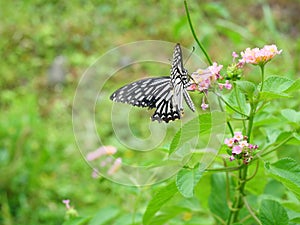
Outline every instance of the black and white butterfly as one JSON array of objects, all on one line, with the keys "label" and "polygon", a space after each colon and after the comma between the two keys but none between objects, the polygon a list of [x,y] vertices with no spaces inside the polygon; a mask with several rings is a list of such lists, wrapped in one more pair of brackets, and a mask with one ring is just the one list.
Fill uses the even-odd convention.
[{"label": "black and white butterfly", "polygon": [[183,98],[192,111],[195,111],[195,107],[188,93],[186,88],[190,85],[190,81],[187,70],[183,67],[182,53],[180,44],[176,44],[174,49],[173,58],[170,76],[142,79],[129,84],[122,87],[113,93],[109,98],[114,101],[125,103],[140,107],[148,107],[148,109],[157,108],[151,118],[153,122],[155,120],[160,122],[163,121],[167,123],[181,118],[183,114]]}]

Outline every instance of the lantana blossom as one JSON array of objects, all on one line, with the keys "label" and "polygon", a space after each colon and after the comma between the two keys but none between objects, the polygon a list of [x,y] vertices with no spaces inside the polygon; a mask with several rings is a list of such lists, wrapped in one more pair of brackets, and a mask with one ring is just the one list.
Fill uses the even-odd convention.
[{"label": "lantana blossom", "polygon": [[258,149],[258,147],[259,146],[248,143],[248,137],[243,135],[242,132],[235,132],[233,137],[231,138],[227,138],[224,140],[224,144],[229,148],[229,151],[231,155],[229,158],[230,161],[233,161],[235,159],[242,159],[245,165],[246,164],[247,164],[252,160],[253,156],[255,153],[254,151]]},{"label": "lantana blossom", "polygon": [[202,110],[206,110],[209,106],[210,105],[206,104],[204,98],[203,98],[201,106]]},{"label": "lantana blossom", "polygon": [[107,173],[109,174],[107,175],[112,175],[116,173],[120,168],[122,164],[122,160],[121,158],[117,158],[114,162],[112,166],[110,168]]},{"label": "lantana blossom", "polygon": [[94,151],[89,153],[88,153],[86,157],[88,161],[92,161],[98,158],[99,158],[104,155],[112,155],[116,153],[117,149],[113,146],[102,146],[100,147]]},{"label": "lantana blossom", "polygon": [[70,200],[68,199],[64,199],[66,200],[62,200],[63,204],[65,204],[66,208],[66,209],[70,209],[71,208],[70,204]]},{"label": "lantana blossom", "polygon": [[70,200],[68,199],[64,199],[66,200],[62,200],[63,204],[65,204],[66,208],[67,212],[66,210],[66,216],[65,214],[66,219],[74,218],[78,217],[78,213],[75,208],[70,206]]},{"label": "lantana blossom", "polygon": [[237,145],[234,145],[232,148],[232,154],[236,154],[236,155],[241,153],[242,151],[242,150],[241,146]]},{"label": "lantana blossom", "polygon": [[232,86],[228,80],[225,81],[225,85],[224,83],[220,83],[218,82],[224,78],[220,75],[220,71],[223,67],[223,65],[218,65],[215,61],[213,64],[205,69],[199,69],[191,75],[193,83],[191,83],[187,90],[192,91],[198,91],[203,93],[204,95],[202,99],[202,103],[201,106],[202,110],[206,110],[209,106],[205,101],[207,96],[208,91],[212,88],[214,84],[221,90],[224,88],[229,89],[233,88],[232,87]]},{"label": "lantana blossom", "polygon": [[244,139],[244,137],[242,133],[243,132],[234,132],[234,139],[237,139],[235,140],[240,141]]},{"label": "lantana blossom", "polygon": [[274,45],[265,45],[262,49],[256,48],[252,48],[254,49],[247,48],[245,51],[241,52],[242,59],[240,59],[240,62],[243,63],[247,63],[257,65],[263,65],[269,61],[274,57],[282,53],[282,50],[278,50],[277,46],[273,44]]}]

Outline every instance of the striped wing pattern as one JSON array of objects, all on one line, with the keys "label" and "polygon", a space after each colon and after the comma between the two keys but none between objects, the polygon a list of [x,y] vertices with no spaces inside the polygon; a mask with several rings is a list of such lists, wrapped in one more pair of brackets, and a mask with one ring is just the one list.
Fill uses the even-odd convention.
[{"label": "striped wing pattern", "polygon": [[191,110],[195,111],[194,105],[189,95],[186,90],[189,81],[187,70],[183,66],[181,49],[179,44],[177,44],[174,49],[172,66],[171,69],[171,75],[167,77],[147,78],[129,84],[122,87],[113,93],[109,98],[114,101],[125,103],[140,107],[148,107],[149,109],[156,108],[155,113],[151,116],[152,121],[156,120],[160,122],[163,121],[167,123],[181,118],[183,111],[183,98]]}]

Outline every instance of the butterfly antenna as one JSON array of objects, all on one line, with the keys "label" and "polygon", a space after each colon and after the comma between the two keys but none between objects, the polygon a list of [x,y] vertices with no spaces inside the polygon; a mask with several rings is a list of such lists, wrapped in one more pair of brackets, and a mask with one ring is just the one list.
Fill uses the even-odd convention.
[{"label": "butterfly antenna", "polygon": [[[191,52],[187,58],[184,64],[184,67],[192,55],[195,50],[195,49],[194,45],[193,48]],[[196,83],[195,80],[191,77],[192,76],[188,74],[188,77],[195,83]]]},{"label": "butterfly antenna", "polygon": [[192,55],[195,50],[195,49],[194,45],[193,48],[191,52],[187,58],[184,64],[184,67]]}]

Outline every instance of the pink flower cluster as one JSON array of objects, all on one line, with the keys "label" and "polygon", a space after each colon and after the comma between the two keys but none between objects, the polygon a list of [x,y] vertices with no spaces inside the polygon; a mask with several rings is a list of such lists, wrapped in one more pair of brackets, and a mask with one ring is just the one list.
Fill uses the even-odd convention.
[{"label": "pink flower cluster", "polygon": [[233,138],[226,138],[224,142],[227,145],[231,152],[230,161],[232,161],[236,159],[243,159],[244,164],[248,164],[251,160],[253,157],[254,151],[258,149],[258,146],[256,145],[249,144],[247,140],[248,138],[247,136],[243,136],[241,132],[235,132]]},{"label": "pink flower cluster", "polygon": [[[206,69],[199,69],[191,75],[192,78],[194,82],[186,89],[190,91],[194,91],[196,90],[200,92],[204,93],[204,95],[202,101],[201,108],[204,110],[208,108],[208,104],[205,103],[206,93],[207,95],[208,90],[212,87],[215,82],[220,80],[224,78],[220,75],[220,71],[223,67],[223,65],[218,65],[215,61],[212,66],[210,66]],[[224,87],[226,89],[230,89],[233,87],[232,86],[227,79],[224,84],[222,83],[218,83],[218,86],[221,91]]]},{"label": "pink flower cluster", "polygon": [[[107,173],[108,175],[112,175],[116,173],[120,168],[122,164],[122,160],[120,157],[115,159],[113,162],[113,158],[109,156],[116,154],[117,150],[114,146],[102,146],[92,152],[88,153],[86,157],[88,161],[93,161],[99,159],[100,159],[99,166],[99,167],[103,168],[108,166],[109,167]],[[98,178],[99,176],[99,170],[96,168],[94,168],[92,173],[92,177],[94,178]]]},{"label": "pink flower cluster", "polygon": [[86,157],[88,161],[92,161],[105,155],[111,155],[115,154],[117,150],[116,149],[114,146],[102,146],[100,147],[94,151],[87,154],[87,157]]},{"label": "pink flower cluster", "polygon": [[266,45],[261,49],[257,48],[253,48],[253,49],[248,48],[240,53],[241,57],[240,59],[238,54],[235,52],[232,53],[233,61],[234,62],[227,67],[227,72],[225,78],[226,79],[234,81],[236,80],[240,80],[243,71],[242,69],[245,64],[248,63],[250,64],[263,66],[273,58],[277,55],[281,54],[283,50],[278,50],[276,45]]},{"label": "pink flower cluster", "polygon": [[65,204],[67,210],[71,208],[70,204],[70,200],[68,199],[66,199],[62,201],[63,203],[64,204]]},{"label": "pink flower cluster", "polygon": [[282,50],[278,50],[276,45],[272,44],[274,45],[266,45],[261,49],[257,48],[253,48],[253,49],[248,48],[243,52],[241,52],[242,59],[240,59],[240,62],[244,64],[245,63],[247,63],[257,65],[263,65],[269,61],[275,56],[279,54],[281,54]]},{"label": "pink flower cluster", "polygon": [[78,212],[74,209],[75,208],[70,206],[70,200],[68,199],[66,199],[61,201],[63,202],[61,203],[65,204],[66,208],[66,216],[65,214],[66,219],[69,219],[78,217]]}]

